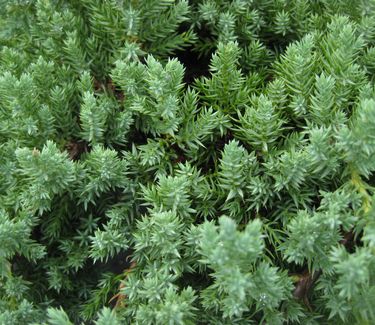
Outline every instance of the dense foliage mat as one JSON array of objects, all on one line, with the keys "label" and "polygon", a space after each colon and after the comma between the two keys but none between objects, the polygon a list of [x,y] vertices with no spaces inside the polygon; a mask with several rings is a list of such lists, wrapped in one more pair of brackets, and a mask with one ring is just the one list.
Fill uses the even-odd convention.
[{"label": "dense foliage mat", "polygon": [[374,205],[375,167],[375,0],[175,0],[9,0],[0,3],[0,324],[99,324],[375,324],[375,209]]}]

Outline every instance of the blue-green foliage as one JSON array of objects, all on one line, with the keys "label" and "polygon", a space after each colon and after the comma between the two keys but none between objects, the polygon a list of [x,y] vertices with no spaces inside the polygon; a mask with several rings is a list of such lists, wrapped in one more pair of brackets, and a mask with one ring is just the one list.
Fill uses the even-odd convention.
[{"label": "blue-green foliage", "polygon": [[371,0],[276,0],[205,0],[75,1],[46,0],[14,1],[0,1],[0,324],[48,324],[52,325],[89,324],[371,324],[375,322],[375,222],[374,218],[375,124],[375,2]]}]

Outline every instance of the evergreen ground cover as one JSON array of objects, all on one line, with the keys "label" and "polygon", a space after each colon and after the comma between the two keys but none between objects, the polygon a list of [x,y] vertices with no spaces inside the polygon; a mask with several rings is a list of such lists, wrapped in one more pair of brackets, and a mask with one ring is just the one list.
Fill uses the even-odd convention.
[{"label": "evergreen ground cover", "polygon": [[13,0],[1,0],[0,7],[0,325],[138,324],[179,325],[188,324],[375,324],[375,0],[367,0]]}]

